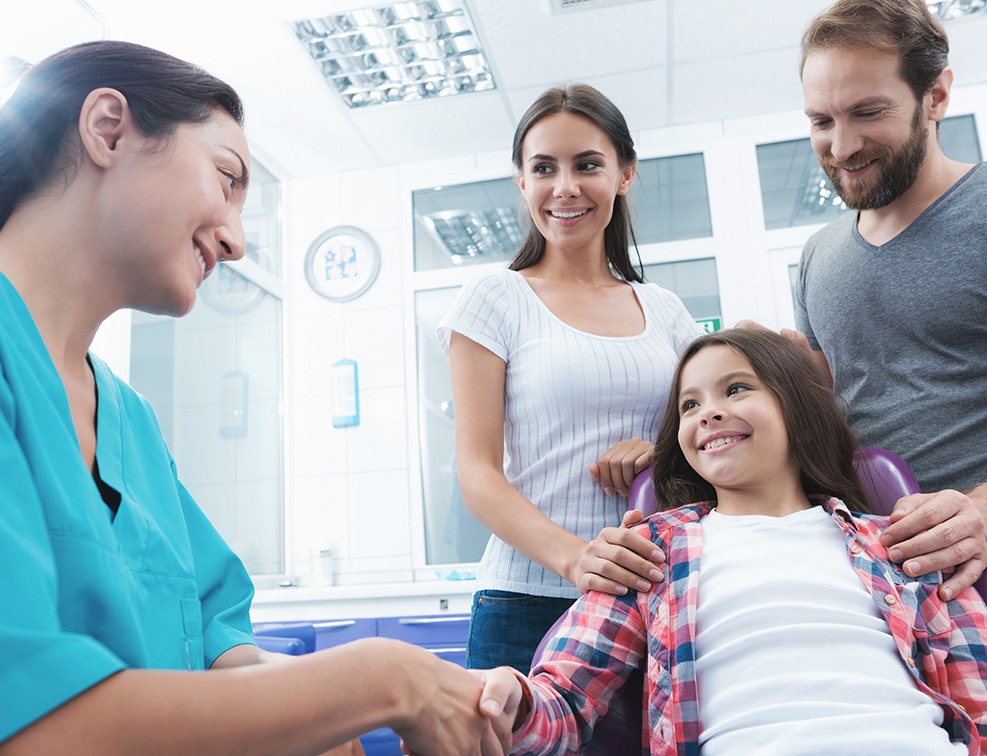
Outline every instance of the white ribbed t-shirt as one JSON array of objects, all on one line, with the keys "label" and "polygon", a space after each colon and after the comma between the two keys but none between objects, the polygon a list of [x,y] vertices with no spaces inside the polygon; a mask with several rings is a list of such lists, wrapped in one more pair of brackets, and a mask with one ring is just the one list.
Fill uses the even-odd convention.
[{"label": "white ribbed t-shirt", "polygon": [[[465,286],[437,329],[440,345],[447,356],[452,330],[464,335],[506,361],[505,410],[505,473],[509,482],[556,524],[589,541],[605,526],[619,524],[627,502],[617,495],[607,496],[592,480],[587,468],[615,443],[633,437],[654,440],[664,410],[677,357],[687,344],[702,332],[676,295],[654,284],[631,283],[647,320],[643,333],[628,337],[604,337],[580,331],[562,322],[543,303],[520,273],[506,269],[480,275]],[[476,588],[504,590],[550,597],[578,597],[579,592],[571,583],[512,549],[494,535],[488,543],[480,564]]]},{"label": "white ribbed t-shirt", "polygon": [[941,707],[915,685],[899,654],[888,625],[850,563],[844,533],[821,506],[783,516],[725,516],[714,510],[703,519],[695,652],[701,734],[699,745],[704,755],[749,753],[767,756],[881,754],[920,756],[967,753],[965,745],[949,742]]}]

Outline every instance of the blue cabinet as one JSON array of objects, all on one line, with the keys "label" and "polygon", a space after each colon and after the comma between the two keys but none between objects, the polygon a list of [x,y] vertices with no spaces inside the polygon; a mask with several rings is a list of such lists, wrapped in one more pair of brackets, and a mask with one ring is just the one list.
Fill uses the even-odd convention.
[{"label": "blue cabinet", "polygon": [[390,617],[377,619],[377,636],[397,639],[427,648],[441,658],[465,667],[466,645],[470,615],[447,615],[432,616]]},{"label": "blue cabinet", "polygon": [[[375,636],[395,639],[418,645],[431,651],[442,659],[464,666],[469,619],[469,614],[367,618],[299,622],[259,623],[253,626],[258,645],[268,650],[294,654],[308,653],[333,647],[362,638]],[[368,756],[401,756],[399,739],[389,728],[382,728],[362,736],[360,740]]]}]

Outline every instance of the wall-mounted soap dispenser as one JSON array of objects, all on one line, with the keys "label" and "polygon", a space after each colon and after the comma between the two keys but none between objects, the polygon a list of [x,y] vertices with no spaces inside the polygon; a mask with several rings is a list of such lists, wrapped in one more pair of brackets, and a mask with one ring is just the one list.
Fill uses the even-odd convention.
[{"label": "wall-mounted soap dispenser", "polygon": [[331,398],[332,422],[334,427],[349,427],[359,425],[360,420],[358,376],[358,369],[357,362],[351,359],[341,359],[331,365]]}]

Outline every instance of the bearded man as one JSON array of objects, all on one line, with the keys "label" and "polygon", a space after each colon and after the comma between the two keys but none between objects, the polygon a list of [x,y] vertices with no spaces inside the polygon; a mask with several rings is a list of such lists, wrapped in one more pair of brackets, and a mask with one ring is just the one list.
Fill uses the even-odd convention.
[{"label": "bearded man", "polygon": [[[852,210],[812,236],[803,251],[796,297],[797,331],[784,334],[804,345],[847,404],[850,422],[862,443],[892,450],[909,462],[925,494],[901,500],[885,537],[893,561],[904,561],[909,576],[958,565],[957,573],[940,590],[946,599],[977,578],[984,570],[984,522],[987,517],[987,293],[987,166],[958,163],[946,157],[938,145],[937,128],[946,113],[954,73],[948,66],[948,38],[924,0],[840,0],[813,20],[803,37],[800,71],[812,147],[840,196]],[[942,545],[963,531],[968,535],[945,549]],[[914,536],[931,524],[928,534]]]}]

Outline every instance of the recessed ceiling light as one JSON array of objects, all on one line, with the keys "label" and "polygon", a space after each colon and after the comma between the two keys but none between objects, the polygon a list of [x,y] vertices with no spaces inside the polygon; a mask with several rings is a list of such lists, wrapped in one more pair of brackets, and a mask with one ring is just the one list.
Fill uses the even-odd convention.
[{"label": "recessed ceiling light", "polygon": [[987,11],[987,0],[926,0],[933,15],[943,21],[948,21],[966,17]]},{"label": "recessed ceiling light", "polygon": [[417,100],[494,89],[495,83],[462,0],[417,0],[292,22],[292,27],[297,37],[317,64],[330,87],[339,94],[347,106],[355,108],[384,103]]}]

